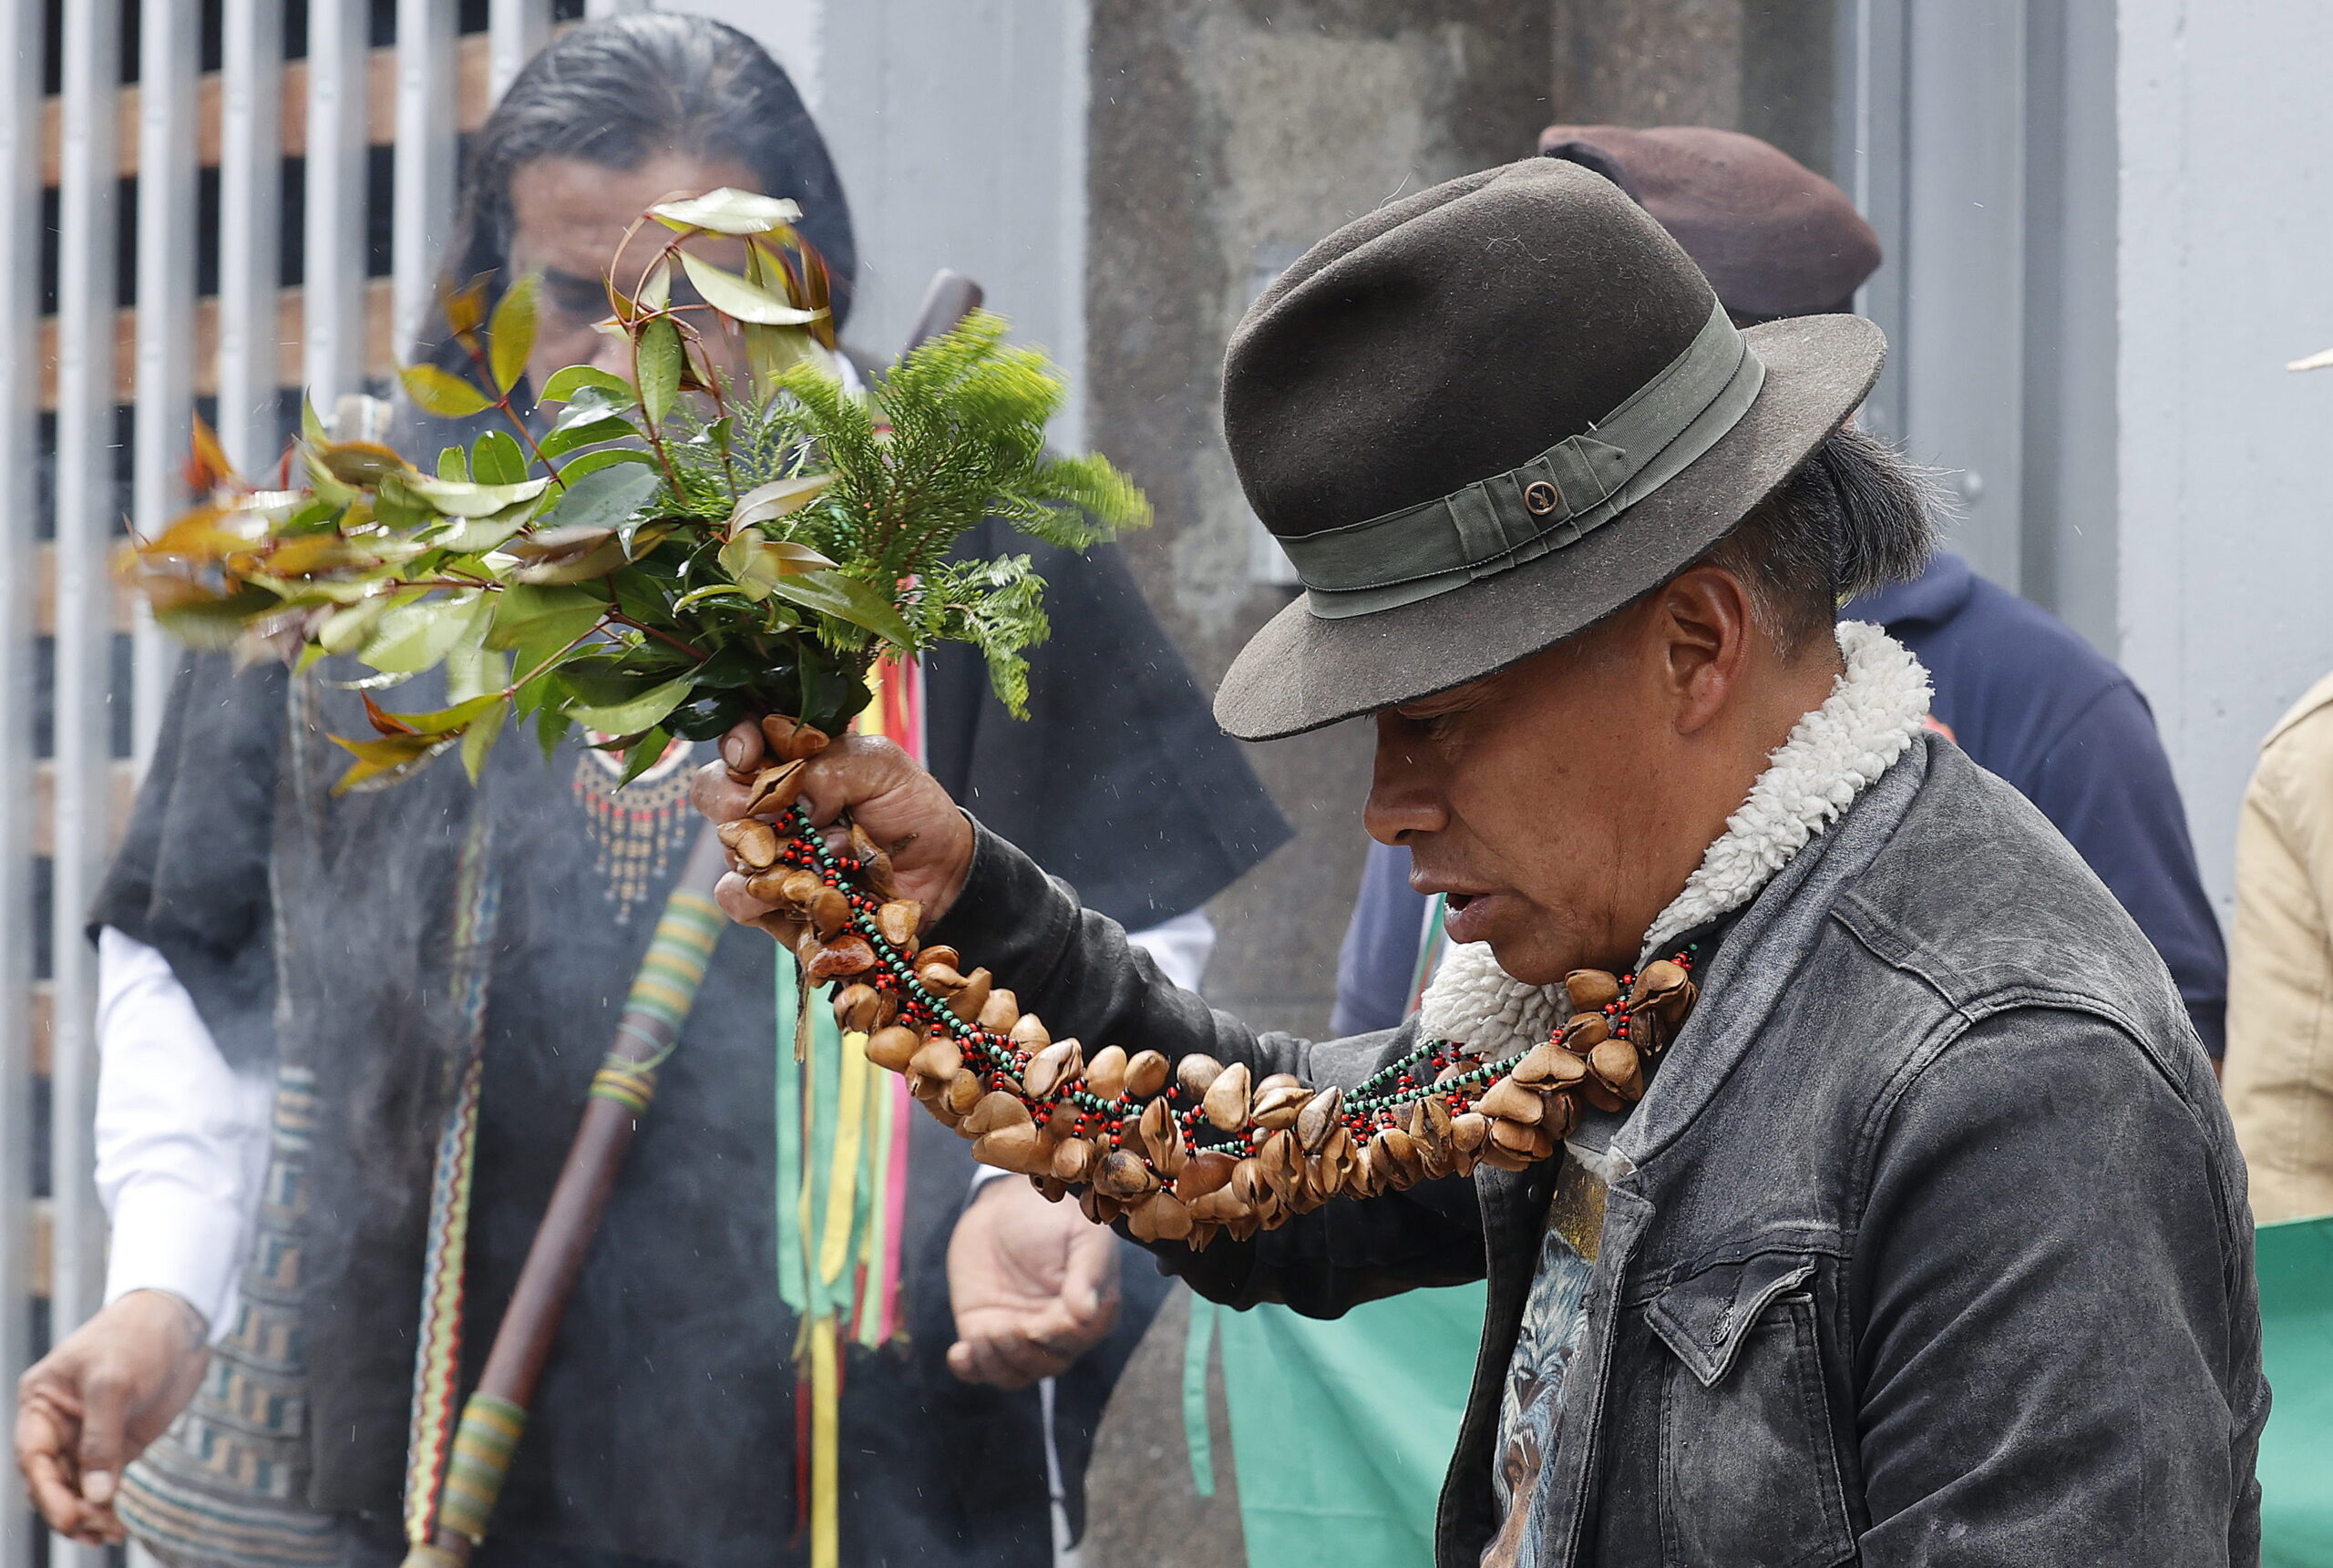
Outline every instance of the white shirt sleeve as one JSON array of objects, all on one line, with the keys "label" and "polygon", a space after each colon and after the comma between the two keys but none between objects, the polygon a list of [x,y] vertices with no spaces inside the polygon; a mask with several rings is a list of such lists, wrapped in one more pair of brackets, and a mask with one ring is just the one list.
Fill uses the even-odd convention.
[{"label": "white shirt sleeve", "polygon": [[1126,933],[1129,943],[1149,954],[1167,978],[1183,989],[1198,990],[1216,940],[1214,927],[1203,910],[1191,910],[1146,930]]},{"label": "white shirt sleeve", "polygon": [[94,1134],[97,1186],[112,1223],[105,1299],[108,1303],[131,1291],[155,1287],[179,1296],[204,1316],[214,1344],[231,1328],[240,1273],[248,1255],[269,1155],[274,1076],[268,1069],[237,1071],[225,1061],[190,996],[159,952],[112,927],[100,931],[97,1027],[100,1062]]},{"label": "white shirt sleeve", "polygon": [[[1169,979],[1185,989],[1197,990],[1216,939],[1214,927],[1203,910],[1192,910],[1143,931],[1127,933],[1128,943],[1147,952]],[[987,1182],[1009,1173],[994,1167],[982,1166],[976,1169],[972,1184],[975,1190]]]}]

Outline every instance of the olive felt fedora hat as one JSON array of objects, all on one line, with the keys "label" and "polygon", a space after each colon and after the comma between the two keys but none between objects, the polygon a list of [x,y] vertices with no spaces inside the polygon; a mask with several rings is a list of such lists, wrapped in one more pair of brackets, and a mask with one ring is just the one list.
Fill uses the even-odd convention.
[{"label": "olive felt fedora hat", "polygon": [[1506,668],[1583,629],[1688,566],[1780,484],[1865,399],[1886,352],[1878,328],[1853,315],[1808,316],[1737,330],[1678,244],[1615,184],[1578,164],[1541,157],[1453,179],[1351,222],[1307,251],[1247,313],[1228,350],[1223,399],[1226,438],[1249,504],[1292,559],[1307,590],[1253,637],[1232,664],[1215,699],[1218,722],[1244,740],[1281,737],[1438,692]]}]

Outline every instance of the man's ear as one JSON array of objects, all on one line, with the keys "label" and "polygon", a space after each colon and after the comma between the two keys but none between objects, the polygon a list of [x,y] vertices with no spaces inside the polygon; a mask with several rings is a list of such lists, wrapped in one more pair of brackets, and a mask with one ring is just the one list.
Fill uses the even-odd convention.
[{"label": "man's ear", "polygon": [[1748,589],[1737,574],[1721,567],[1705,564],[1690,568],[1657,590],[1656,612],[1650,630],[1660,642],[1661,681],[1672,704],[1672,723],[1680,735],[1699,732],[1724,710],[1747,666],[1753,627]]}]

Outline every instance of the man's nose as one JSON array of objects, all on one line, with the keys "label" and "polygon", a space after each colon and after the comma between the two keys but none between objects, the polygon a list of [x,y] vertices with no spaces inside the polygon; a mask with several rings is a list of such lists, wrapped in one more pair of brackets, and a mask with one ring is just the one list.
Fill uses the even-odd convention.
[{"label": "man's nose", "polygon": [[1418,726],[1391,712],[1376,715],[1377,741],[1372,786],[1364,808],[1364,827],[1374,839],[1392,846],[1409,843],[1445,827],[1449,816],[1434,782],[1432,753]]}]

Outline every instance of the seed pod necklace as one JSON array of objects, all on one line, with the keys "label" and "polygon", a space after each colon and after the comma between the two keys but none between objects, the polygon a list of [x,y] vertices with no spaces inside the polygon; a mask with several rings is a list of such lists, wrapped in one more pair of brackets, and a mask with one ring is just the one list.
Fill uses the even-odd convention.
[{"label": "seed pod necklace", "polygon": [[1340,1196],[1363,1197],[1487,1165],[1513,1171],[1550,1156],[1578,1120],[1580,1103],[1616,1112],[1643,1095],[1645,1065],[1682,1026],[1697,999],[1694,944],[1629,974],[1578,969],[1564,979],[1572,1014],[1531,1050],[1485,1062],[1447,1040],[1429,1040],[1351,1089],[1315,1089],[1285,1073],[1252,1080],[1249,1068],[1195,1054],[1171,1064],[1159,1053],[1059,1040],[983,968],[969,970],[952,948],[917,946],[920,907],[898,897],[887,856],[854,826],[846,849],[831,849],[796,800],[801,768],[786,762],[756,775],[755,809],[779,820],[726,824],[721,836],[756,897],[779,907],[758,923],[794,950],[807,978],[834,987],[838,1020],[866,1038],[868,1060],[908,1079],[913,1097],[971,1143],[982,1163],[1025,1174],[1052,1199],[1074,1195],[1088,1216],[1103,1224],[1124,1215],[1136,1238],[1206,1245],[1223,1233],[1240,1240]]}]

